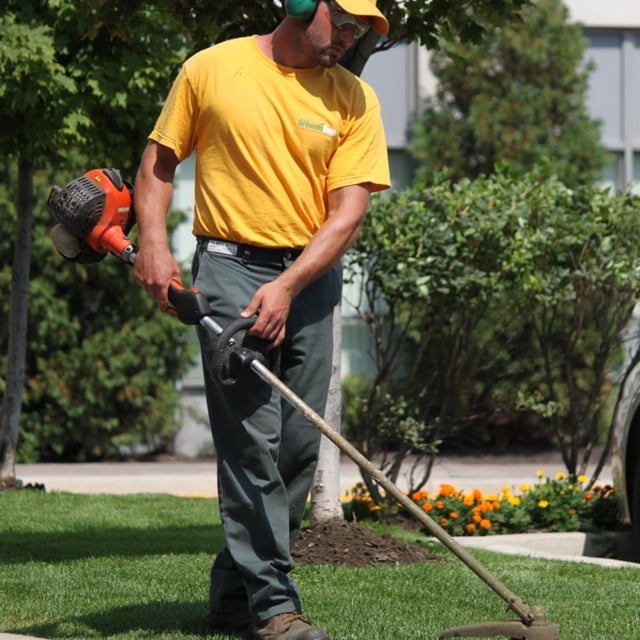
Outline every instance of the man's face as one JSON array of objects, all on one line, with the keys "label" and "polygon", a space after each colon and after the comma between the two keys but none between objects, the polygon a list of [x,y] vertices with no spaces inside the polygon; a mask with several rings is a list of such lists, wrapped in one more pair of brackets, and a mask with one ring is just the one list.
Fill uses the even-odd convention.
[{"label": "man's face", "polygon": [[312,56],[320,66],[331,67],[338,63],[347,50],[353,45],[354,41],[368,29],[368,21],[343,12],[333,0],[322,0],[319,5],[314,17],[306,32],[310,47]]}]

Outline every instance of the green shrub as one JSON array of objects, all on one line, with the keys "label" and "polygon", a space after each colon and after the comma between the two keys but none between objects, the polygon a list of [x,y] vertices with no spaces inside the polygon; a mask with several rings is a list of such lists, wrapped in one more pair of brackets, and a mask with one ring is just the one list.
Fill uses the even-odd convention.
[{"label": "green shrub", "polygon": [[[428,188],[415,187],[374,199],[360,236],[345,260],[355,298],[350,301],[373,336],[375,369],[369,393],[362,405],[369,409],[386,406],[401,407],[401,419],[411,419],[413,430],[397,430],[398,456],[413,453],[417,441],[426,462],[411,489],[419,490],[427,479],[434,452],[445,442],[508,446],[531,430],[561,451],[569,474],[577,476],[585,470],[594,444],[602,441],[610,424],[609,403],[614,372],[621,363],[621,332],[628,322],[640,293],[640,238],[636,228],[640,198],[629,194],[614,196],[590,184],[574,190],[538,171],[517,177],[504,167],[494,175],[456,183],[440,182]],[[384,455],[379,435],[383,422],[374,410],[361,414],[356,445],[374,458]],[[397,469],[397,456],[390,469]]]},{"label": "green shrub", "polygon": [[[164,449],[178,427],[176,413],[178,402],[177,382],[194,356],[186,341],[187,328],[171,315],[159,312],[153,300],[134,281],[128,268],[111,255],[98,264],[82,265],[66,261],[54,249],[49,234],[54,222],[45,202],[54,179],[43,172],[38,175],[29,299],[26,372],[20,423],[18,462],[98,460],[119,455],[122,445],[140,445],[151,450]],[[0,200],[7,205],[6,232],[0,239],[0,280],[4,292],[10,288],[15,210],[6,185],[0,185]],[[0,368],[6,369],[9,295],[0,298]],[[0,396],[4,389],[4,379],[0,379]]]}]

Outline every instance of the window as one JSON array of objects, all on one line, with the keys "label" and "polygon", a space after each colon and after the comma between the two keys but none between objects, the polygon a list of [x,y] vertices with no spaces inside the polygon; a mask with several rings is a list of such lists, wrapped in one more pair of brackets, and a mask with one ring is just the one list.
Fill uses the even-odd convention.
[{"label": "window", "polygon": [[640,29],[586,29],[585,34],[588,40],[585,59],[594,63],[595,68],[590,77],[590,89],[588,97],[588,107],[592,115],[602,121],[602,139],[604,144],[612,153],[612,159],[604,169],[603,182],[618,190],[632,189],[640,191],[640,161],[638,157],[640,150]]}]

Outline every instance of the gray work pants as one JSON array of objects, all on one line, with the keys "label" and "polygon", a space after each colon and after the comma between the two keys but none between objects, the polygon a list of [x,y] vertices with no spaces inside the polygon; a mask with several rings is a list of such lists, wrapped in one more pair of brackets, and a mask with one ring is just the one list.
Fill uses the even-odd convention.
[{"label": "gray work pants", "polygon": [[[199,328],[208,410],[217,457],[219,502],[226,546],[216,557],[211,570],[210,607],[213,611],[249,611],[258,623],[283,612],[302,611],[298,589],[289,573],[293,566],[290,549],[301,522],[315,471],[321,433],[249,369],[243,371],[235,385],[221,385],[213,374],[211,366],[215,342],[207,332]],[[293,301],[287,324],[287,334],[278,356],[280,376],[284,383],[320,414],[324,412],[331,369],[332,345],[332,312],[340,297],[340,278],[335,268],[310,285]],[[255,262],[207,251],[207,242],[200,240],[193,264],[193,283],[209,300],[216,320],[224,327],[237,318],[260,285],[274,280],[291,262],[283,259]],[[273,359],[273,352],[267,351],[263,342],[237,333],[236,340],[248,347],[263,352],[268,362]]]}]

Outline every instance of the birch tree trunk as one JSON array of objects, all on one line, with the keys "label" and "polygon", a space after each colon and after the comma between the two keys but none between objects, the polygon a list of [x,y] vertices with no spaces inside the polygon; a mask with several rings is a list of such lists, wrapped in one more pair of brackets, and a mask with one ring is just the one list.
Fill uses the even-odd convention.
[{"label": "birch tree trunk", "polygon": [[[340,450],[327,439],[323,437],[321,441],[319,460],[312,490],[312,503],[310,517],[312,525],[343,517],[342,507],[340,501]],[[342,311],[340,303],[334,308],[333,319],[333,363],[327,405],[324,418],[336,431],[340,432],[341,408],[341,357]]]}]

